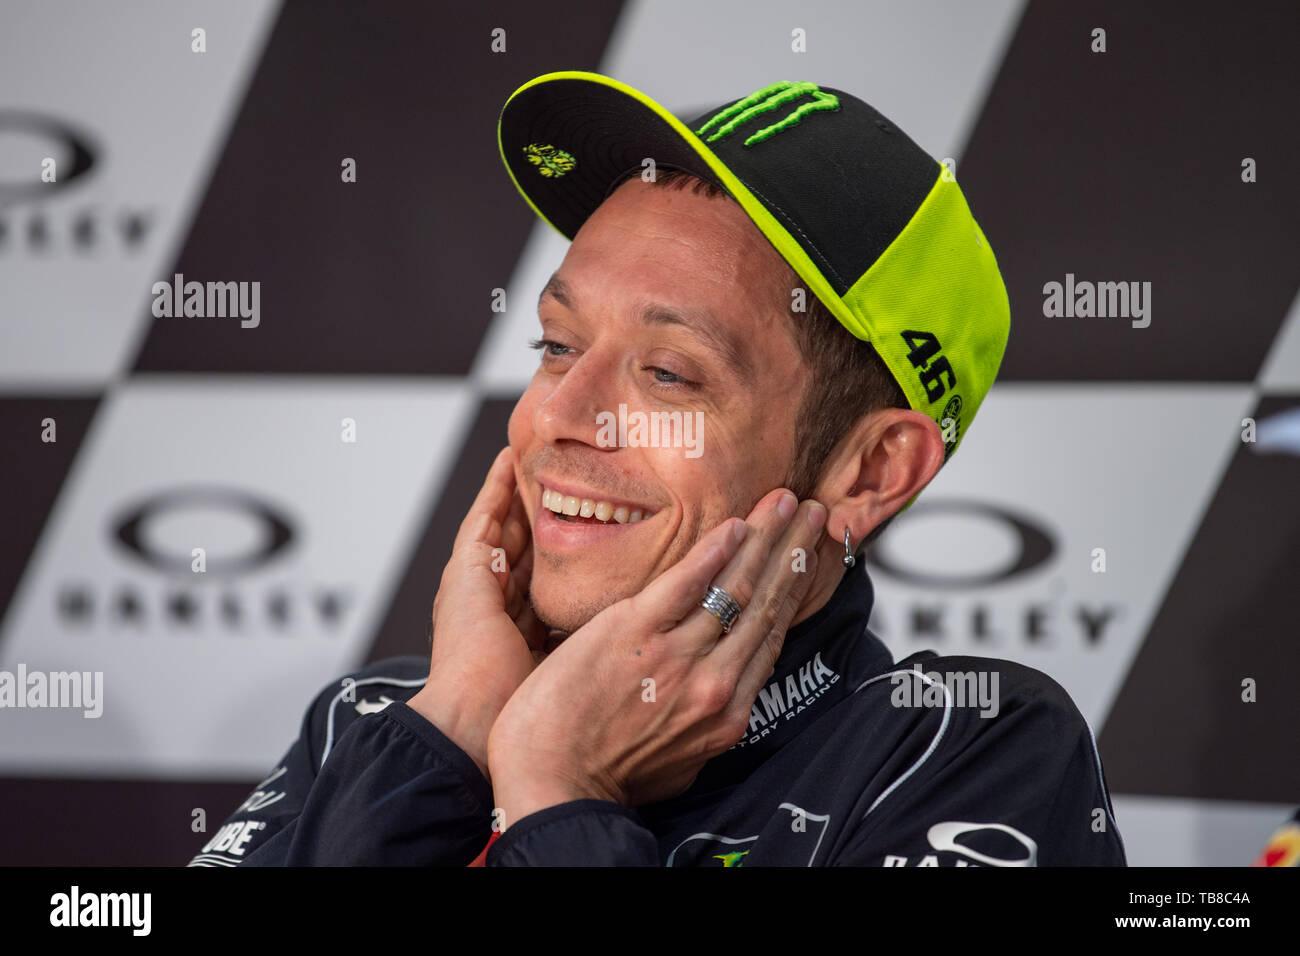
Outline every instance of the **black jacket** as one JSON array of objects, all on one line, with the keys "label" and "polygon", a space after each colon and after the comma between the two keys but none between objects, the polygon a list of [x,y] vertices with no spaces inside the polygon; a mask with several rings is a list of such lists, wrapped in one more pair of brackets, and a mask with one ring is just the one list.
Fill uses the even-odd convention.
[{"label": "black jacket", "polygon": [[[847,574],[826,606],[789,631],[774,674],[754,705],[747,738],[706,764],[688,791],[664,802],[632,808],[597,800],[580,800],[548,808],[510,824],[488,851],[485,865],[822,866],[1126,865],[1092,732],[1065,691],[1042,672],[1008,661],[920,652],[898,663],[867,627],[874,594],[862,565]],[[467,865],[494,834],[491,786],[467,755],[404,702],[425,682],[427,659],[404,657],[378,662],[321,691],[305,715],[300,736],[279,764],[191,861],[191,865]]]}]

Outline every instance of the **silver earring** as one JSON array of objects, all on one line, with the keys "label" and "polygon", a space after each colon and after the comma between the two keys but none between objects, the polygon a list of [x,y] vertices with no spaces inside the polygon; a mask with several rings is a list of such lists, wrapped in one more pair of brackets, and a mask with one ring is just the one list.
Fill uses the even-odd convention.
[{"label": "silver earring", "polygon": [[854,567],[856,562],[855,558],[852,553],[850,547],[850,531],[846,525],[845,534],[845,555],[843,559],[843,563],[846,569]]}]

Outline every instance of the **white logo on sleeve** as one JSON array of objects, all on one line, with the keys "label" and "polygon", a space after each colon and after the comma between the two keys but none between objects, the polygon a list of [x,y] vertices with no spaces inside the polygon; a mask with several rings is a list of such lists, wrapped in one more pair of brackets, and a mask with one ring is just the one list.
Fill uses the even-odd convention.
[{"label": "white logo on sleeve", "polygon": [[378,702],[374,702],[364,699],[358,702],[355,706],[356,711],[360,714],[365,715],[380,712],[393,702],[391,699],[384,695],[380,695]]},{"label": "white logo on sleeve", "polygon": [[[931,826],[927,832],[927,839],[936,853],[923,856],[916,866],[925,867],[939,867],[937,853],[947,852],[959,854],[969,858],[977,865],[1000,867],[1037,867],[1037,846],[1035,841],[1017,829],[1003,824],[992,823],[942,822]],[[1007,834],[1021,844],[1027,852],[1027,856],[1010,859],[995,857],[979,852],[959,843],[958,838],[964,835],[982,830],[994,830]],[[908,866],[908,857],[899,855],[886,855],[884,862],[885,867]],[[966,859],[959,859],[955,866],[962,867],[971,865]]]}]

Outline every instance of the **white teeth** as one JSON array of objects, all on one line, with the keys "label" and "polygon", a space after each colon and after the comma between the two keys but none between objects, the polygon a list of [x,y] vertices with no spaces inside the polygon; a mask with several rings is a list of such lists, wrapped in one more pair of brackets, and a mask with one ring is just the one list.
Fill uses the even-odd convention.
[{"label": "white teeth", "polygon": [[607,523],[612,520],[621,523],[634,523],[648,517],[653,513],[640,509],[632,510],[625,506],[615,506],[608,502],[599,500],[566,495],[550,489],[542,488],[541,506],[555,513],[586,518],[592,518]]}]

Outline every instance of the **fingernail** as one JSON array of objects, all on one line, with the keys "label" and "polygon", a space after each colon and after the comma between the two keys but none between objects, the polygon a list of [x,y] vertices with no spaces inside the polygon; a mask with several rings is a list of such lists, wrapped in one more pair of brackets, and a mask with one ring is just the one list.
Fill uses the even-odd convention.
[{"label": "fingernail", "polygon": [[747,535],[748,530],[748,526],[746,522],[742,520],[733,524],[732,533],[733,541],[737,544],[741,543]]},{"label": "fingernail", "polygon": [[784,520],[789,521],[795,512],[797,505],[797,500],[793,494],[788,492],[783,494],[778,504],[778,513]]},{"label": "fingernail", "polygon": [[818,502],[813,502],[808,511],[807,517],[809,523],[815,531],[820,531],[826,522],[827,516],[827,511],[825,507]]}]

